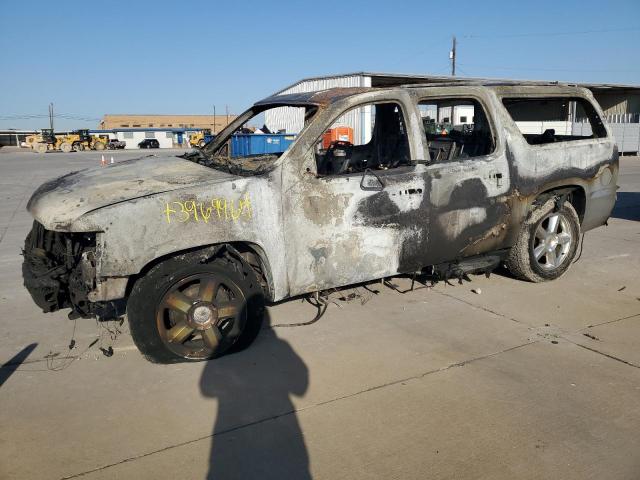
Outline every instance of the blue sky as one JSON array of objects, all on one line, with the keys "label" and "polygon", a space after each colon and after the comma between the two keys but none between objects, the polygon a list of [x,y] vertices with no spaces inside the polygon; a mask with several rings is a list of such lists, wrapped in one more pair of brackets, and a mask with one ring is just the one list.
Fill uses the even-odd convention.
[{"label": "blue sky", "polygon": [[452,33],[458,37],[458,75],[640,84],[640,1],[461,1],[391,1],[253,2],[155,1],[120,2],[62,2],[57,7],[49,1],[5,2],[0,13],[0,128],[46,128],[47,118],[16,119],[28,115],[46,115],[49,102],[54,102],[56,111],[77,120],[57,119],[56,128],[95,127],[103,113],[212,113],[214,103],[221,114],[227,104],[232,113],[239,113],[253,102],[303,77],[365,70],[416,73],[449,74],[448,54]]}]

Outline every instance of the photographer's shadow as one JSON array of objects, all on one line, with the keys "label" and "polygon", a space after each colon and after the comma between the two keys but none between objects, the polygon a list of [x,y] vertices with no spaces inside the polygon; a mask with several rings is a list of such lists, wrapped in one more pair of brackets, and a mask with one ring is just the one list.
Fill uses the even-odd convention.
[{"label": "photographer's shadow", "polygon": [[[287,342],[278,337],[273,329],[264,327],[251,347],[242,352],[207,362],[200,381],[201,392],[204,396],[218,399],[218,408],[210,453],[208,479],[222,480],[231,479],[310,479],[309,460],[303,436],[290,395],[302,396],[308,388],[308,368]],[[263,325],[269,325],[268,313]]]}]

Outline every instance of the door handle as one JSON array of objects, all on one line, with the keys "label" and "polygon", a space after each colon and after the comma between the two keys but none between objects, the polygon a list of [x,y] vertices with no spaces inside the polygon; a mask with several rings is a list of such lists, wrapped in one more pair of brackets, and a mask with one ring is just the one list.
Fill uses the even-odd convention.
[{"label": "door handle", "polygon": [[491,178],[495,179],[496,183],[497,186],[500,187],[503,185],[503,176],[501,172],[492,172],[489,176],[489,178]]}]

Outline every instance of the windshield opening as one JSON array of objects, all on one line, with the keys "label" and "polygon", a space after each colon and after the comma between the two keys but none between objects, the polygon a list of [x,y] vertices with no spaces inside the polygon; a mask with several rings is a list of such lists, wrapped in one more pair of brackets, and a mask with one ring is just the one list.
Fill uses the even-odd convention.
[{"label": "windshield opening", "polygon": [[204,146],[186,154],[185,158],[210,167],[241,175],[255,175],[267,172],[272,168],[275,162],[294,142],[299,134],[315,115],[318,109],[316,105],[279,105],[254,106],[241,115],[226,129]]}]

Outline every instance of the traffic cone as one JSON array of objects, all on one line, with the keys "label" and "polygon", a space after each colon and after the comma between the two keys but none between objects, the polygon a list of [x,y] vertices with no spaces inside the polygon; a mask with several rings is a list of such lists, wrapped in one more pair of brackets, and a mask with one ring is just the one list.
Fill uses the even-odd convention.
[{"label": "traffic cone", "polygon": [[114,158],[112,155],[110,159],[110,164],[114,164]]},{"label": "traffic cone", "polygon": [[101,159],[101,166],[105,166],[106,165],[106,161],[104,155],[105,154],[102,154]]}]

